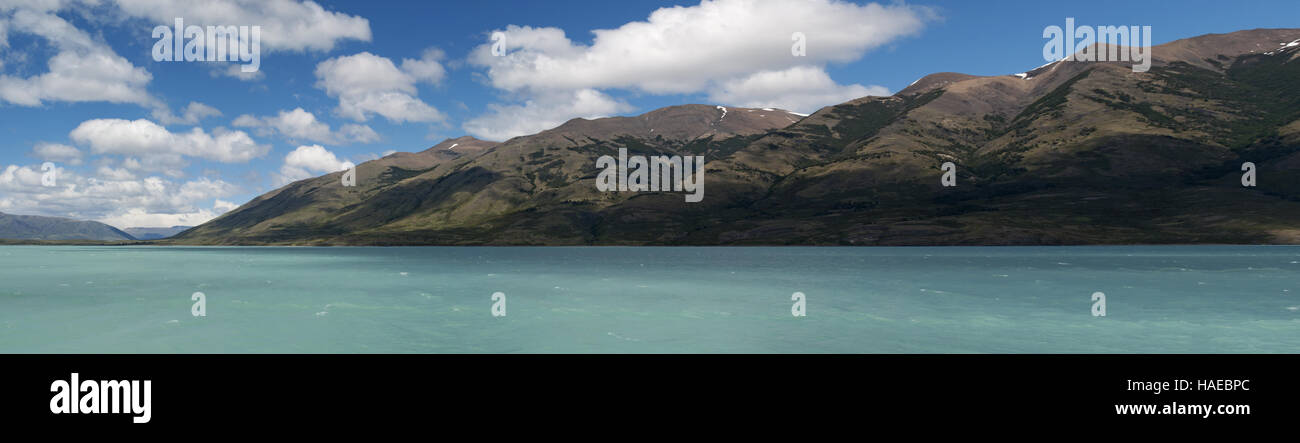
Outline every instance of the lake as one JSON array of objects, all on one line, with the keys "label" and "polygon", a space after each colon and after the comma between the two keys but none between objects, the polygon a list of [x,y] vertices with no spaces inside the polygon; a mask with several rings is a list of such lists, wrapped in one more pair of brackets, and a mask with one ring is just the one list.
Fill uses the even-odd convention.
[{"label": "lake", "polygon": [[[1300,246],[988,247],[838,248],[831,247],[475,247],[345,248],[0,246],[0,353],[1300,353]],[[803,293],[803,316],[792,316],[795,292]],[[204,316],[194,317],[195,292],[202,293]],[[1098,315],[1093,293],[1104,293],[1105,316]]]}]

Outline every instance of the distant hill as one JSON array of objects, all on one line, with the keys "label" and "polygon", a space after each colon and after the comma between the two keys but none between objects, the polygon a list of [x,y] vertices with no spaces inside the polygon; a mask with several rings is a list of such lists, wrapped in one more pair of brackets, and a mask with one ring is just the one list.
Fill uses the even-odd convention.
[{"label": "distant hill", "polygon": [[174,226],[170,227],[131,227],[123,230],[138,240],[155,240],[168,238],[186,230],[192,228],[192,226]]},{"label": "distant hill", "polygon": [[[1003,245],[1223,243],[1240,244],[1300,244],[1300,29],[1261,29],[1188,38],[1153,48],[1154,62],[1148,72],[1134,72],[1131,62],[1055,62],[1020,74],[979,76],[951,73],[933,74],[890,97],[863,97],[803,116],[778,110],[689,105],[664,108],[638,116],[572,121],[554,129],[497,144],[467,139],[449,140],[423,153],[394,155],[358,166],[356,188],[341,187],[338,173],[293,183],[164,242],[179,244],[384,245],[492,244],[497,245]],[[707,156],[704,201],[686,205],[680,193],[596,191],[596,158],[617,153],[619,148],[642,154]],[[941,164],[955,163],[958,187],[941,186]],[[1258,187],[1241,186],[1244,162],[1257,164]]]},{"label": "distant hill", "polygon": [[137,239],[129,234],[111,226],[99,222],[74,220],[65,218],[17,215],[0,213],[0,239],[19,240],[84,240],[107,241],[133,241]]}]

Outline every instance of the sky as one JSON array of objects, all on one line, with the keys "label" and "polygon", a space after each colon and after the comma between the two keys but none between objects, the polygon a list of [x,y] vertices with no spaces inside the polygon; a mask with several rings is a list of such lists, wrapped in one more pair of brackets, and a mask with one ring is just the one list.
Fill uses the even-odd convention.
[{"label": "sky", "polygon": [[[291,181],[340,170],[396,151],[421,151],[443,140],[466,135],[498,141],[551,128],[571,119],[640,114],[660,107],[691,103],[780,108],[802,113],[867,95],[891,95],[927,74],[941,72],[1005,76],[1043,65],[1044,27],[1064,25],[1068,16],[1081,25],[1151,26],[1154,44],[1205,34],[1259,28],[1299,27],[1300,3],[1293,0],[1221,1],[1097,1],[1085,2],[948,0],[874,3],[833,0],[590,1],[568,0],[537,1],[211,0],[0,0],[0,212],[96,220],[121,228],[200,224]],[[187,25],[259,27],[258,70],[243,73],[244,61],[168,61],[157,55],[156,27],[173,28],[178,17]]]}]

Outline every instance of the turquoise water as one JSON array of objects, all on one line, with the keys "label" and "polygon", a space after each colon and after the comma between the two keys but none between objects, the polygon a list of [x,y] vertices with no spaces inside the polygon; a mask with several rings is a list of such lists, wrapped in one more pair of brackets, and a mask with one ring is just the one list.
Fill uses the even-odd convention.
[{"label": "turquoise water", "polygon": [[[597,353],[726,352],[763,353],[1300,353],[1300,247],[1224,247],[690,248],[248,248],[0,246],[0,353]],[[793,292],[806,293],[806,317],[791,316]],[[193,292],[206,294],[206,317],[191,316]],[[1093,292],[1106,293],[1106,317],[1092,316]],[[505,317],[491,315],[494,292],[506,294]]]}]

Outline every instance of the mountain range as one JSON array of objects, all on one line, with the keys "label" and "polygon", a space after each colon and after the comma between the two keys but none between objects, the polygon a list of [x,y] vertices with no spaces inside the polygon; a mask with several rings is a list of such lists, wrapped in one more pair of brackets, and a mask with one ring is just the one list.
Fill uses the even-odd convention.
[{"label": "mountain range", "polygon": [[170,227],[132,227],[123,229],[123,231],[129,234],[136,239],[141,240],[155,240],[168,238],[186,230],[192,228],[192,226],[174,226]]},{"label": "mountain range", "polygon": [[107,242],[132,241],[137,240],[133,236],[121,230],[102,223],[90,221],[82,221],[65,218],[19,215],[0,213],[0,239],[11,240],[74,241],[96,241]]},{"label": "mountain range", "polygon": [[[1150,71],[1134,72],[1129,62],[1058,61],[1020,74],[993,76],[941,73],[927,76],[889,97],[866,97],[823,108],[806,116],[780,110],[697,105],[674,106],[631,117],[572,120],[554,129],[497,143],[466,137],[447,140],[421,152],[394,154],[356,166],[356,186],[343,187],[341,172],[295,182],[259,197],[211,221],[161,242],[165,244],[278,245],[1009,245],[1219,243],[1252,244],[1300,243],[1300,29],[1262,29],[1190,38],[1155,47]],[[641,155],[703,155],[706,161],[704,201],[689,204],[676,192],[599,192],[596,159],[622,150]],[[1242,186],[1243,163],[1255,164],[1256,187]],[[956,165],[955,187],[941,184],[946,162]]]}]

